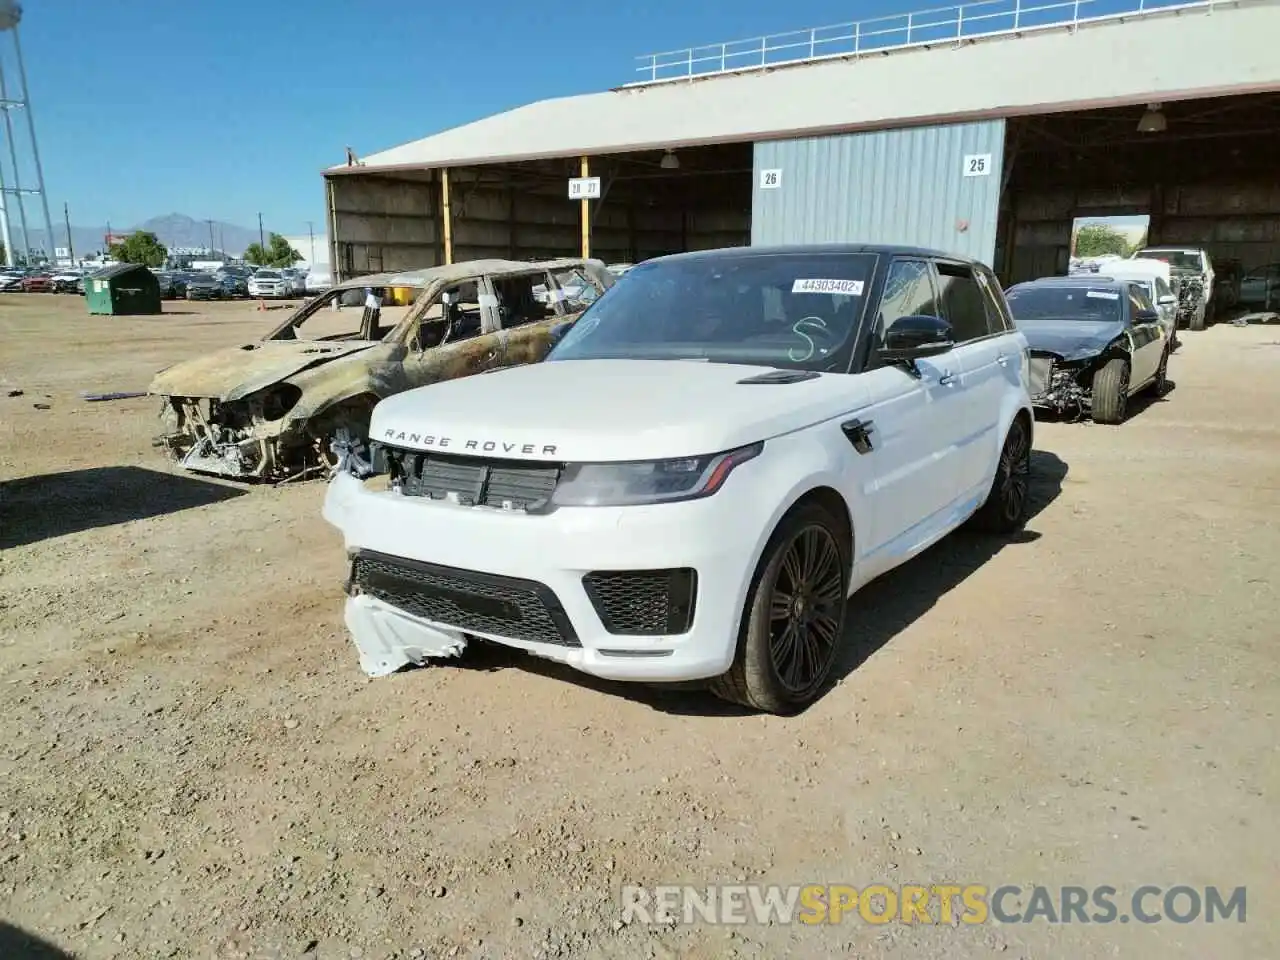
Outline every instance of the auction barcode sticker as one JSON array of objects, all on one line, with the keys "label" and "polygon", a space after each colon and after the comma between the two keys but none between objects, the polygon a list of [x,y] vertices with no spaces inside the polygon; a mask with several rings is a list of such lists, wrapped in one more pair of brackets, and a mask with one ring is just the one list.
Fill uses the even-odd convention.
[{"label": "auction barcode sticker", "polygon": [[1119,300],[1119,294],[1115,292],[1097,291],[1091,290],[1086,292],[1086,297],[1091,298],[1110,300]]},{"label": "auction barcode sticker", "polygon": [[814,293],[841,294],[853,296],[861,296],[864,288],[863,282],[858,280],[838,279],[795,279],[792,289],[792,293]]}]

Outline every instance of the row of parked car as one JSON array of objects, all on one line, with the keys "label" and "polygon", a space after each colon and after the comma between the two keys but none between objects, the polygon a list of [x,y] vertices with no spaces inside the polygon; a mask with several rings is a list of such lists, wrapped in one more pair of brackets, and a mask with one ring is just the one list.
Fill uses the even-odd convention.
[{"label": "row of parked car", "polygon": [[[257,268],[235,264],[229,264],[215,271],[152,269],[160,287],[161,296],[166,299],[204,300],[242,298],[295,298],[321,292],[329,287],[329,273],[322,271],[307,271],[295,268]],[[0,291],[35,293],[85,294],[85,280],[92,276],[92,269],[72,268],[53,270],[32,268],[0,271]]]},{"label": "row of parked car", "polygon": [[[293,479],[315,471],[331,478],[322,514],[343,536],[349,566],[345,619],[363,670],[371,676],[462,653],[477,641],[506,645],[609,679],[659,682],[704,681],[715,694],[756,709],[786,714],[819,696],[838,657],[848,596],[966,522],[1000,535],[1016,532],[1027,516],[1035,412],[1071,412],[1110,424],[1125,420],[1127,400],[1143,389],[1163,393],[1178,323],[1176,294],[1157,283],[1103,274],[1047,278],[1004,289],[988,266],[969,259],[918,248],[843,244],[702,251],[608,269],[598,261],[476,262],[356,278],[309,302],[256,344],[165,369],[149,388],[162,401],[163,445],[189,470],[245,479]],[[362,288],[416,287],[413,304],[394,314],[326,309]]]}]

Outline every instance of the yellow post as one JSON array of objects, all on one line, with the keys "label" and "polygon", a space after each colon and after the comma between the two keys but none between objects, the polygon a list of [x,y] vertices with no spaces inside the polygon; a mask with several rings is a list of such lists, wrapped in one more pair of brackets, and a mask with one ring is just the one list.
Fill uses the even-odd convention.
[{"label": "yellow post", "polygon": [[[581,256],[585,259],[590,257],[590,221],[589,200],[585,198],[580,201],[581,209]],[[584,155],[581,159],[580,176],[584,178],[590,177],[589,168],[589,158]]]},{"label": "yellow post", "polygon": [[453,253],[449,172],[447,168],[441,168],[442,209],[442,221],[444,252],[444,264],[453,264]]}]

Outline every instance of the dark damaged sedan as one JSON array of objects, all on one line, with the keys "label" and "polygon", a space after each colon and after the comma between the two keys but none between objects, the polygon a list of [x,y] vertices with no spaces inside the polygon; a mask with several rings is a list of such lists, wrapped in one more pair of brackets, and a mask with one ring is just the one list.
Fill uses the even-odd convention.
[{"label": "dark damaged sedan", "polygon": [[1125,419],[1128,399],[1146,388],[1162,396],[1166,390],[1170,344],[1155,307],[1141,285],[1124,281],[1082,277],[1053,277],[1015,285],[1005,292],[1018,328],[1026,335],[1031,351],[1030,391],[1034,405],[1062,416],[1091,417],[1096,423],[1117,424]]}]

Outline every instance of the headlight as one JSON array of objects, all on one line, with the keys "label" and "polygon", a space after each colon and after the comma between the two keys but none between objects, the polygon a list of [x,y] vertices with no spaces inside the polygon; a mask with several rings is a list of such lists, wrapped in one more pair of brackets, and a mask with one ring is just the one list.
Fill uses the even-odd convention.
[{"label": "headlight", "polygon": [[570,464],[564,471],[551,499],[553,506],[622,506],[674,502],[710,496],[722,487],[730,473],[739,465],[758,456],[764,447],[762,442],[729,451],[710,455],[668,460]]}]

